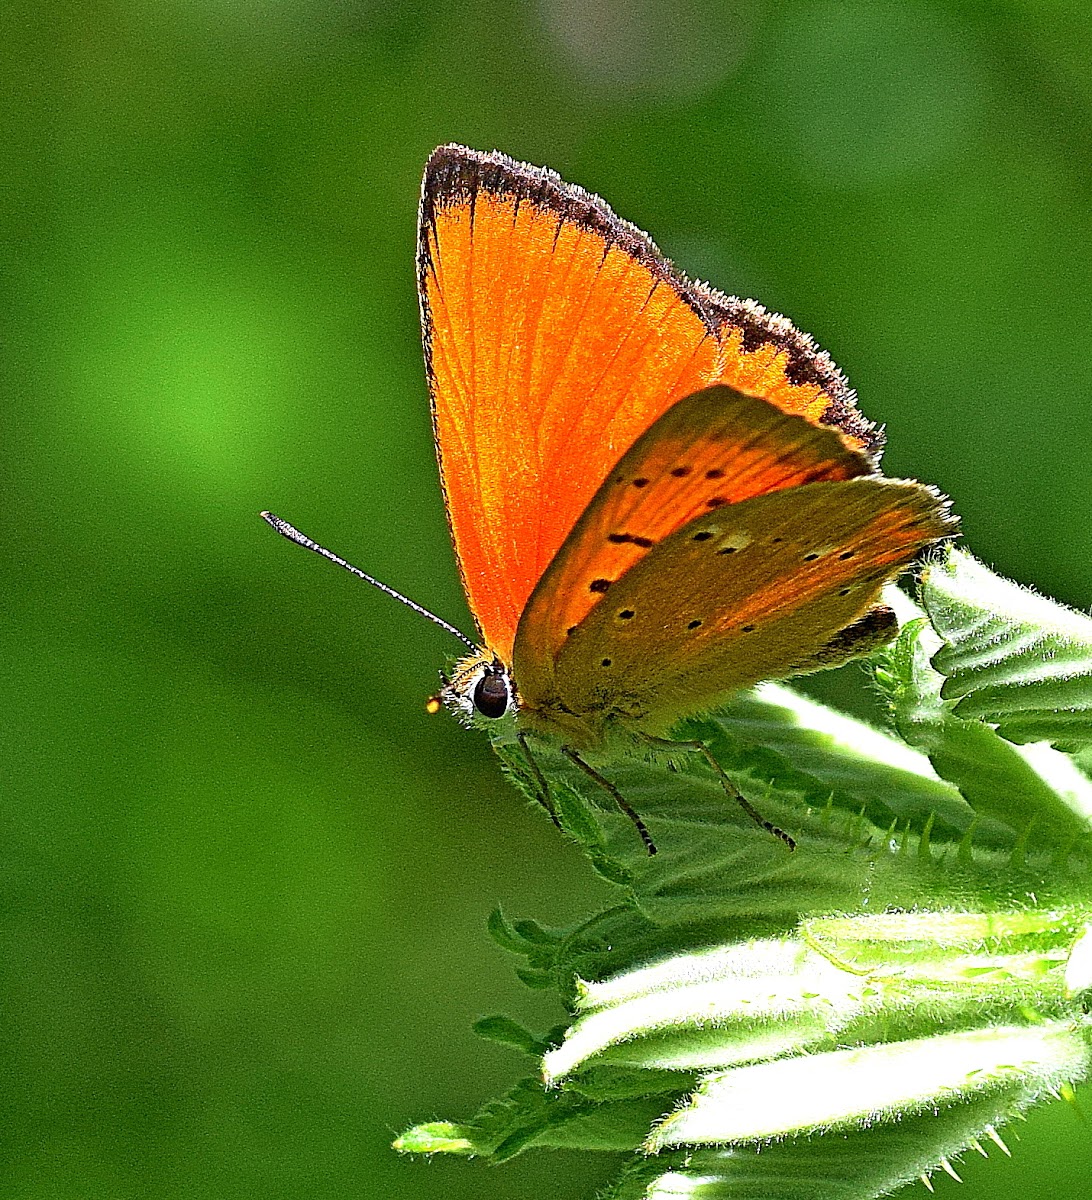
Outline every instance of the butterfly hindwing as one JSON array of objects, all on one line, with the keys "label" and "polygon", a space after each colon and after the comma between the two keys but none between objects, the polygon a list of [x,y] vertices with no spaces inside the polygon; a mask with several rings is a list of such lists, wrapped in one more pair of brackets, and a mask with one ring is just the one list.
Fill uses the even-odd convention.
[{"label": "butterfly hindwing", "polygon": [[919,483],[865,476],[841,481],[814,483],[751,498],[695,519],[661,543],[612,587],[568,640],[556,659],[550,703],[587,716],[590,724],[618,721],[656,734],[666,731],[677,719],[710,708],[726,695],[765,679],[781,678],[851,657],[857,632],[868,647],[894,628],[877,603],[881,588],[922,548],[954,531],[944,500]]}]

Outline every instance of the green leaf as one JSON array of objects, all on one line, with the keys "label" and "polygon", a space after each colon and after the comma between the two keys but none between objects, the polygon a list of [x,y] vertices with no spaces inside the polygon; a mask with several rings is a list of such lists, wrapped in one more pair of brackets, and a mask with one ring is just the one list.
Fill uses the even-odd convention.
[{"label": "green leaf", "polygon": [[877,656],[876,680],[888,702],[894,726],[909,743],[924,750],[939,775],[957,786],[978,817],[973,836],[979,845],[1020,847],[1021,858],[1026,847],[1018,839],[1028,838],[1048,849],[1068,848],[1089,831],[1092,812],[1092,785],[1068,757],[1045,746],[1015,746],[982,721],[959,717],[959,705],[943,696],[949,682],[934,666],[945,654],[944,644],[907,597],[897,601],[907,621],[895,643]]},{"label": "green leaf", "polygon": [[841,1024],[862,1008],[862,979],[837,968],[799,941],[766,939],[668,959],[652,967],[635,970],[605,984],[586,986],[580,1005],[582,1013],[559,1046],[545,1056],[543,1065],[546,1081],[557,1080],[595,1060],[664,1069],[705,1069],[778,1056],[826,1040],[831,1024]]},{"label": "green leaf", "polygon": [[[878,1160],[874,1142],[889,1143],[883,1124],[899,1123],[903,1158],[885,1160],[883,1178],[910,1178],[964,1147],[1043,1093],[1063,1088],[1086,1072],[1089,1056],[1085,1030],[1067,1014],[1073,993],[1087,986],[1089,909],[1020,910],[1003,912],[891,913],[811,919],[797,936],[753,939],[667,958],[576,989],[576,1020],[568,1031],[537,1040],[505,1017],[486,1020],[481,1031],[527,1049],[552,1045],[542,1064],[551,1088],[530,1077],[466,1122],[417,1125],[394,1143],[403,1152],[456,1154],[502,1161],[528,1148],[545,1147],[664,1154],[663,1164],[632,1166],[612,1194],[628,1196],[640,1181],[669,1196],[710,1146],[738,1143],[752,1181],[777,1159],[749,1157],[748,1144],[839,1130],[862,1155],[855,1168],[843,1161],[847,1180]],[[798,1178],[789,1183],[776,1172],[766,1182],[774,1196],[836,1168],[830,1150],[798,1139],[792,1152]],[[726,1159],[713,1155],[702,1187],[742,1186]],[[857,1044],[854,1049],[834,1049],[837,1039]],[[687,1150],[686,1159],[673,1158],[673,1147]],[[914,1124],[927,1110],[938,1118]],[[919,1033],[898,1040],[900,1028]]]},{"label": "green leaf", "polygon": [[951,1161],[968,1148],[987,1156],[987,1147],[1008,1153],[995,1128],[1010,1115],[999,1101],[987,1097],[923,1114],[907,1116],[897,1124],[879,1124],[866,1129],[815,1137],[792,1138],[769,1143],[659,1155],[635,1164],[603,1200],[815,1200],[861,1200],[884,1195],[913,1180],[926,1179],[937,1169],[959,1176]]},{"label": "green leaf", "polygon": [[393,1142],[393,1148],[404,1153],[441,1153],[485,1158],[499,1163],[531,1147],[618,1152],[636,1150],[647,1136],[650,1128],[675,1106],[685,1084],[666,1094],[639,1094],[601,1100],[589,1097],[576,1090],[546,1090],[538,1079],[528,1078],[518,1083],[503,1099],[486,1104],[468,1123],[433,1122],[413,1127]]},{"label": "green leaf", "polygon": [[1065,1021],[1033,1026],[1001,1026],[808,1055],[731,1069],[707,1076],[686,1106],[673,1113],[651,1132],[646,1147],[651,1151],[679,1145],[743,1143],[830,1130],[860,1128],[988,1095],[1009,1111],[1028,1105],[1041,1094],[1083,1076],[1088,1068],[1088,1047],[1084,1034]]},{"label": "green leaf", "polygon": [[471,1156],[476,1153],[475,1140],[476,1132],[473,1127],[447,1122],[432,1122],[415,1126],[397,1138],[392,1144],[393,1149],[402,1153],[421,1153],[425,1154],[442,1153]]},{"label": "green leaf", "polygon": [[946,558],[930,566],[923,576],[923,601],[935,628],[946,644],[934,657],[934,665],[945,677],[942,698],[956,701],[954,714],[963,718],[983,720],[995,725],[1003,736],[1017,743],[1047,741],[1064,750],[1092,745],[1092,619],[999,576],[964,551],[952,549]]},{"label": "green leaf", "polygon": [[731,702],[714,720],[726,742],[750,750],[753,764],[759,754],[766,767],[766,782],[781,789],[798,791],[810,805],[822,807],[828,804],[856,813],[864,809],[876,825],[886,827],[893,817],[922,825],[932,815],[938,823],[937,832],[947,830],[957,838],[967,830],[975,815],[955,787],[938,777],[927,756],[887,732],[821,704],[782,684],[763,684]]},{"label": "green leaf", "polygon": [[[753,822],[727,792],[704,758],[684,748],[669,760],[659,753],[650,761],[621,755],[601,767],[646,822],[660,850],[650,858],[630,821],[618,811],[610,797],[549,746],[538,751],[540,766],[553,787],[565,786],[581,798],[602,828],[602,843],[610,858],[626,867],[631,883],[621,892],[652,927],[677,931],[681,927],[761,920],[791,926],[801,912],[851,911],[865,903],[909,908],[930,901],[936,892],[907,856],[941,806],[946,816],[934,826],[955,845],[974,821],[974,813],[951,789],[926,773],[920,776],[936,805],[919,798],[911,805],[919,824],[883,805],[880,779],[887,768],[878,755],[871,757],[856,782],[874,778],[873,813],[856,793],[839,790],[764,747],[735,741],[718,720],[703,723],[706,740],[737,788],[768,820],[789,831],[799,844],[795,854]],[[1001,885],[1014,836],[1002,829],[1008,845],[1004,857],[983,856],[978,863],[984,886]],[[845,747],[830,771],[844,773],[853,751]],[[780,705],[786,727],[797,718],[785,703]],[[893,854],[892,829],[899,828]],[[892,771],[906,773],[902,761]],[[534,967],[550,969],[542,959]]]},{"label": "green leaf", "polygon": [[673,1108],[675,1100],[659,1096],[645,1096],[599,1103],[576,1103],[563,1119],[555,1119],[535,1137],[533,1145],[542,1148],[590,1150],[604,1152],[631,1151],[639,1147],[649,1128]]},{"label": "green leaf", "polygon": [[837,1042],[870,1042],[941,1033],[953,1027],[1026,1020],[1032,1007],[1043,1017],[1068,1011],[1066,1000],[1083,979],[1082,954],[1071,947],[1087,922],[1083,910],[893,914],[811,919],[796,936],[756,939],[670,957],[578,988],[576,1020],[543,1059],[544,1078],[555,1084],[592,1065],[611,1064],[653,1071],[707,1071],[830,1047]]},{"label": "green leaf", "polygon": [[655,1095],[668,1095],[673,1097],[688,1093],[697,1082],[696,1076],[673,1069],[651,1069],[645,1066],[635,1067],[600,1065],[574,1075],[566,1080],[566,1088],[594,1100],[630,1099]]},{"label": "green leaf", "polygon": [[490,915],[487,921],[487,928],[490,935],[499,946],[513,953],[526,956],[533,952],[534,947],[523,938],[506,918],[501,908],[497,907]]},{"label": "green leaf", "polygon": [[480,1037],[518,1050],[532,1057],[540,1057],[550,1049],[550,1044],[546,1039],[538,1038],[517,1022],[503,1015],[497,1015],[480,1019],[474,1023],[473,1030]]}]

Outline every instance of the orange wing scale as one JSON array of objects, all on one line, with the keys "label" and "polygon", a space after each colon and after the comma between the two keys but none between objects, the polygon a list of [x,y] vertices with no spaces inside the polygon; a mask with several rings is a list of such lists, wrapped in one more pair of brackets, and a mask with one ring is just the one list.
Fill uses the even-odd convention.
[{"label": "orange wing scale", "polygon": [[[870,572],[877,594],[880,587],[925,546],[952,531],[945,513],[926,489],[908,485],[903,506],[876,513],[867,524],[837,544],[837,554],[825,549],[813,563],[802,564],[791,574],[771,577],[766,585],[755,590],[718,627],[723,630],[760,622],[781,611],[802,609],[819,598],[860,577],[863,568]],[[892,494],[897,496],[898,481],[887,481]]]},{"label": "orange wing scale", "polygon": [[878,452],[880,435],[857,413],[852,393],[831,361],[789,323],[752,303],[722,296],[679,275],[644,234],[615,216],[603,201],[549,173],[504,157],[448,146],[433,153],[423,183],[418,262],[424,333],[437,442],[451,528],[469,602],[486,645],[509,662],[517,624],[531,592],[611,468],[640,435],[679,399],[720,380],[815,421],[837,424],[855,444]]},{"label": "orange wing scale", "polygon": [[818,422],[830,406],[830,399],[817,383],[791,383],[786,375],[787,353],[770,342],[748,351],[744,347],[743,329],[726,325],[721,330],[722,341],[714,382],[721,382],[749,395],[765,398],[786,412],[801,415]]}]

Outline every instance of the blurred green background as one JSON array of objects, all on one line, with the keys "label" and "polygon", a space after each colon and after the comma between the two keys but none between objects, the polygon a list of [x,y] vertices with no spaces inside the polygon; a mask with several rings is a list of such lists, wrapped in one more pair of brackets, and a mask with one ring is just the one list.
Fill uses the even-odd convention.
[{"label": "blurred green background", "polygon": [[[888,470],[936,482],[954,497],[973,549],[1003,571],[1084,608],[1092,597],[1092,412],[1092,10],[1081,2],[551,0],[382,3],[378,0],[80,0],[57,6],[2,7],[4,354],[7,768],[2,855],[3,1197],[551,1197],[589,1197],[615,1163],[539,1154],[491,1171],[458,1161],[402,1162],[386,1147],[414,1120],[464,1115],[523,1071],[523,1063],[469,1033],[474,1017],[506,1009],[543,1028],[561,1015],[545,997],[522,990],[482,928],[492,904],[561,923],[602,896],[579,857],[505,786],[485,742],[422,710],[450,646],[443,634],[276,538],[256,517],[269,506],[447,617],[468,624],[447,537],[429,432],[412,269],[418,176],[432,146],[452,139],[547,164],[604,196],[692,273],[789,314],[833,353],[889,435]],[[1092,1136],[1061,1103],[1035,1113],[1010,1163],[966,1161],[963,1197],[1046,1196],[1092,1184]]]}]

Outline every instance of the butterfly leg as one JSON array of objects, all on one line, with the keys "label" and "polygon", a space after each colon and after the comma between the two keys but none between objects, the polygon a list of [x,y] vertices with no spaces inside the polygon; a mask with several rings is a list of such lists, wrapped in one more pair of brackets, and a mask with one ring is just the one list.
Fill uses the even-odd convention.
[{"label": "butterfly leg", "polygon": [[650,856],[657,854],[657,848],[643,820],[613,783],[580,757],[571,747],[563,746],[562,753],[611,796],[618,808],[635,826]]},{"label": "butterfly leg", "polygon": [[550,795],[548,784],[540,768],[529,747],[525,733],[521,731],[517,733],[517,739],[527,763],[538,787],[538,792],[535,798],[547,812],[552,822],[558,830],[564,832],[563,828]]},{"label": "butterfly leg", "polygon": [[796,842],[790,835],[767,820],[761,814],[739,791],[729,778],[709,747],[699,740],[686,740],[678,741],[641,734],[641,739],[654,747],[665,750],[680,749],[688,749],[702,755],[717,775],[726,793],[738,803],[743,810],[756,824],[781,841],[791,850],[795,850]]}]

